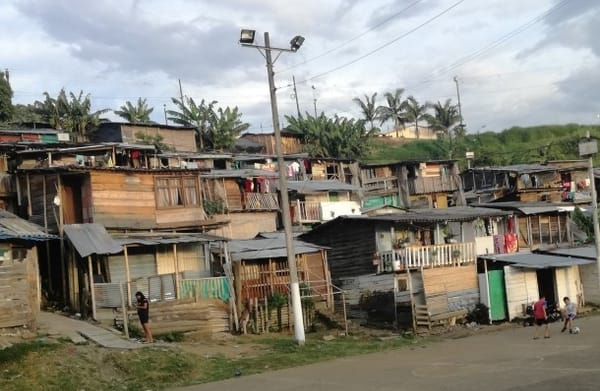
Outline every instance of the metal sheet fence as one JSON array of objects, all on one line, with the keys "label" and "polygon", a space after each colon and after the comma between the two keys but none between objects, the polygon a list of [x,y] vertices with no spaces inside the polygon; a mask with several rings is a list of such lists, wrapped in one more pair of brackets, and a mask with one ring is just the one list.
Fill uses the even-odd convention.
[{"label": "metal sheet fence", "polygon": [[210,277],[212,278],[190,279],[180,280],[180,290],[181,298],[197,297],[206,298],[216,298],[228,303],[230,296],[230,288],[226,277]]}]

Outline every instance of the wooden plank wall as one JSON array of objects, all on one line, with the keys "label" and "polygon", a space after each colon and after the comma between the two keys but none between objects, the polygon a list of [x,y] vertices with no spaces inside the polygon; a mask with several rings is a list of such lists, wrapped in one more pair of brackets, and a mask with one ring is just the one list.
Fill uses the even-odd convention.
[{"label": "wooden plank wall", "polygon": [[156,226],[156,210],[154,180],[153,175],[139,172],[131,173],[109,171],[91,171],[91,181],[94,210],[94,222],[102,224],[108,227],[129,227],[150,228]]},{"label": "wooden plank wall", "polygon": [[449,292],[471,289],[477,289],[478,287],[476,268],[475,264],[456,267],[446,267],[426,269],[422,270],[424,290],[427,295],[439,294]]},{"label": "wooden plank wall", "polygon": [[105,171],[93,170],[90,172],[92,189],[94,222],[112,228],[135,228],[146,229],[161,226],[165,227],[190,225],[197,224],[199,220],[204,220],[206,216],[202,207],[186,208],[181,207],[173,208],[157,209],[153,173],[137,172]]},{"label": "wooden plank wall", "polygon": [[0,328],[21,327],[26,327],[31,330],[35,330],[37,316],[40,307],[38,287],[39,273],[38,269],[37,252],[35,248],[27,251],[25,260],[8,260],[0,263]]},{"label": "wooden plank wall", "polygon": [[150,319],[152,332],[156,335],[161,333],[194,331],[210,335],[216,335],[230,331],[229,322],[229,305],[217,299],[181,299],[154,303],[150,304]]},{"label": "wooden plank wall", "polygon": [[336,280],[343,277],[353,277],[364,275],[374,274],[378,268],[372,264],[373,256],[376,251],[375,229],[373,225],[368,225],[363,222],[354,222],[350,220],[344,220],[340,223],[330,225],[327,230],[318,230],[315,232],[306,234],[303,239],[313,243],[330,247],[327,257],[331,274],[332,282],[337,285]]}]

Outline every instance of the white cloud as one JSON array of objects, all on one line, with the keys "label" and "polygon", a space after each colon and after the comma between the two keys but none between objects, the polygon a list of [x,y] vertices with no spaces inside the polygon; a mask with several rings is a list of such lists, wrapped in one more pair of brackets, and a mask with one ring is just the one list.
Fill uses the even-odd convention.
[{"label": "white cloud", "polygon": [[[295,75],[301,110],[313,113],[316,98],[317,109],[329,115],[360,115],[351,98],[403,88],[420,100],[441,101],[456,97],[455,75],[459,77],[465,120],[473,132],[485,124],[486,129],[497,130],[515,125],[560,122],[593,122],[590,112],[599,98],[598,80],[593,71],[600,55],[598,18],[600,5],[596,0],[567,1],[560,9],[497,46],[490,46],[560,2],[556,0],[523,1],[515,0],[464,1],[450,11],[412,33],[408,32],[453,5],[459,0],[375,0],[363,3],[356,0],[308,1],[292,5],[274,0],[225,0],[220,2],[177,0],[166,2],[155,0],[133,1],[103,0],[88,2],[73,0],[10,0],[0,3],[0,49],[5,55],[1,67],[10,69],[16,103],[31,103],[47,91],[54,95],[62,87],[77,92],[81,90],[92,95],[95,106],[117,108],[126,101],[144,97],[155,107],[155,120],[163,122],[163,105],[170,105],[170,97],[179,95],[178,78],[182,81],[184,93],[198,99],[218,100],[221,105],[239,106],[253,131],[272,129],[264,58],[255,50],[240,47],[237,42],[240,28],[256,28],[261,42],[263,31],[269,31],[273,45],[284,47],[296,33],[307,37],[304,46],[296,53],[283,53],[275,65],[280,115],[295,114],[296,107],[290,86]],[[383,48],[362,59],[358,59],[379,47]]]}]

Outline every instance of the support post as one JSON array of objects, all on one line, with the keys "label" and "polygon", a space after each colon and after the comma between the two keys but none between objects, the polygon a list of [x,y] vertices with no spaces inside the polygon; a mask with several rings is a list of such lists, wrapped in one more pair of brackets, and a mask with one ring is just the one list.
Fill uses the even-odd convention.
[{"label": "support post", "polygon": [[87,257],[88,261],[88,266],[89,282],[91,299],[92,313],[92,318],[97,321],[96,310],[95,292],[94,289],[94,281],[93,274],[92,259],[91,255]]}]

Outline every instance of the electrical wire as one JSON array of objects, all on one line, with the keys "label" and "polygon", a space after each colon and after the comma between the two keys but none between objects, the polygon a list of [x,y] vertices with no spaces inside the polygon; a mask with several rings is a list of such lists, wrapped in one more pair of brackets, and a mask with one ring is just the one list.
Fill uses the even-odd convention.
[{"label": "electrical wire", "polygon": [[556,4],[537,16],[529,20],[529,21],[508,33],[486,46],[456,61],[440,72],[442,74],[447,73],[477,58],[484,56],[497,47],[509,40],[525,31],[542,20],[549,15],[567,5],[570,0],[563,0]]},{"label": "electrical wire", "polygon": [[407,11],[422,1],[423,0],[416,0],[401,10],[393,14],[381,22],[357,35],[345,41],[339,45],[313,57],[307,59],[297,64],[292,65],[285,69],[279,71],[278,73],[283,73],[323,57],[348,45],[356,40],[361,38],[367,34],[377,29],[388,22]]},{"label": "electrical wire", "polygon": [[[330,74],[346,67],[354,64],[363,59],[368,57],[402,39],[408,36],[446,14],[464,2],[466,0],[460,0],[429,19],[397,37],[358,57],[348,62],[341,65],[307,78],[297,83],[298,84],[303,84],[321,77]],[[290,86],[285,86],[284,88]]]}]

